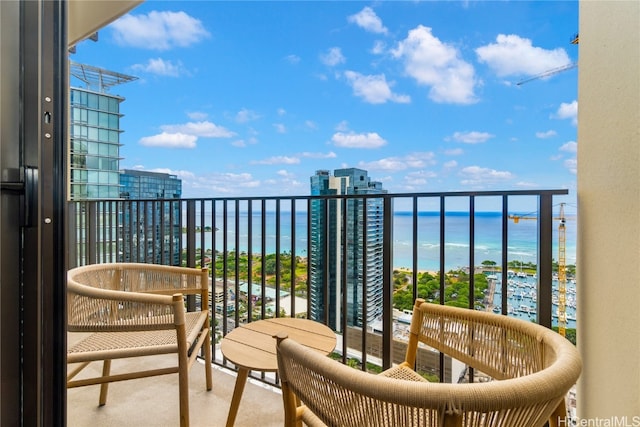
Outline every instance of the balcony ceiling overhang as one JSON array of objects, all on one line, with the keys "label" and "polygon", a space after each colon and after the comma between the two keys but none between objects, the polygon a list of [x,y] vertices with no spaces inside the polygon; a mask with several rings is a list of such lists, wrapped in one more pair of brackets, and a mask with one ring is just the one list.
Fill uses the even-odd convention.
[{"label": "balcony ceiling overhang", "polygon": [[126,13],[144,1],[140,0],[101,0],[97,1],[77,0],[70,0],[68,3],[68,13],[67,38],[69,47],[73,46],[82,40],[88,37]]}]

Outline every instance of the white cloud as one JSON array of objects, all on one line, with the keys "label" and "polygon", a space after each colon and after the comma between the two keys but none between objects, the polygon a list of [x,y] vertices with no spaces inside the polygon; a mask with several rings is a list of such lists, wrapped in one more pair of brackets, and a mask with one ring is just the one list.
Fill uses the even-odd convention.
[{"label": "white cloud", "polygon": [[386,44],[384,41],[378,40],[379,41],[375,41],[371,51],[372,54],[379,55],[384,53],[386,49]]},{"label": "white cloud", "polygon": [[347,79],[352,87],[355,95],[361,97],[367,102],[373,104],[380,104],[389,101],[400,103],[409,103],[411,98],[407,95],[399,95],[392,92],[391,87],[395,82],[387,82],[384,74],[376,75],[365,75],[352,71],[347,71],[343,74]]},{"label": "white cloud", "polygon": [[557,132],[553,130],[547,130],[549,131],[541,132],[543,131],[536,132],[535,136],[538,138],[543,139],[551,138],[552,137],[557,135]]},{"label": "white cloud", "polygon": [[154,168],[148,170],[149,172],[164,173],[178,176],[178,178],[183,179],[193,179],[197,176],[192,172],[190,171],[180,170],[174,170],[167,168]]},{"label": "white cloud", "polygon": [[455,132],[452,136],[446,139],[451,139],[455,141],[469,144],[473,144],[482,143],[494,137],[495,135],[485,132],[472,131],[470,132]]},{"label": "white cloud", "polygon": [[303,157],[310,158],[322,159],[331,158],[335,158],[338,156],[332,151],[326,153],[305,152],[301,153],[302,158]]},{"label": "white cloud", "polygon": [[253,164],[264,164],[268,165],[281,164],[300,164],[300,159],[296,157],[282,156],[274,156],[269,158],[261,160],[250,162]]},{"label": "white cloud", "polygon": [[577,174],[577,159],[575,158],[571,158],[573,159],[569,159],[565,160],[564,165],[572,174]]},{"label": "white cloud", "polygon": [[285,60],[291,64],[298,64],[301,60],[302,59],[298,56],[294,54],[290,54],[285,57]]},{"label": "white cloud", "polygon": [[529,189],[530,188],[539,188],[540,186],[541,185],[532,182],[520,181],[516,183],[515,184],[516,187]]},{"label": "white cloud", "polygon": [[349,130],[349,126],[347,121],[345,120],[343,120],[336,125],[335,130],[341,132],[345,132]]},{"label": "white cloud", "polygon": [[369,162],[359,162],[358,167],[370,171],[398,171],[407,169],[408,167],[406,163],[403,159],[395,157],[391,157]]},{"label": "white cloud", "polygon": [[444,169],[452,169],[458,166],[458,162],[454,160],[452,160],[444,163],[443,166]]},{"label": "white cloud", "polygon": [[561,146],[559,149],[561,151],[573,153],[577,153],[577,149],[578,145],[577,142],[573,141],[569,141]]},{"label": "white cloud", "polygon": [[306,120],[304,123],[305,127],[308,129],[313,130],[317,130],[318,128],[317,124],[314,121],[310,120]]},{"label": "white cloud", "polygon": [[191,119],[194,120],[201,121],[205,120],[208,116],[208,114],[207,113],[194,111],[195,112],[187,112],[187,116]]},{"label": "white cloud", "polygon": [[525,75],[532,76],[570,63],[570,59],[564,49],[560,48],[549,50],[538,47],[534,47],[531,40],[514,34],[510,35],[499,34],[496,38],[496,43],[489,44],[476,49],[476,53],[480,62],[485,63],[500,77],[515,75]]},{"label": "white cloud", "polygon": [[193,179],[183,180],[183,197],[210,197],[217,194],[237,194],[239,188],[253,189],[261,186],[261,182],[249,173],[207,173],[209,174],[196,175]]},{"label": "white cloud", "polygon": [[421,85],[430,86],[429,98],[438,103],[471,104],[477,101],[473,91],[476,83],[475,73],[472,65],[464,61],[455,47],[442,42],[432,34],[432,29],[421,25],[410,31],[406,39],[398,43],[397,47],[391,51],[393,56],[404,61],[405,72]]},{"label": "white cloud", "polygon": [[388,29],[383,25],[381,20],[376,14],[370,7],[364,7],[361,11],[356,14],[352,15],[348,17],[348,22],[353,23],[364,29],[369,32],[381,34],[388,34]]},{"label": "white cloud", "polygon": [[424,186],[428,183],[428,179],[434,178],[438,175],[432,172],[428,171],[421,170],[423,171],[417,171],[408,173],[404,178],[405,184],[412,186]]},{"label": "white cloud", "polygon": [[346,62],[346,59],[342,53],[340,47],[332,47],[325,53],[320,55],[320,59],[322,62],[324,64],[332,67]]},{"label": "white cloud", "polygon": [[208,121],[203,121],[199,122],[189,122],[184,124],[166,125],[161,126],[161,128],[164,132],[171,133],[178,133],[199,136],[197,137],[218,138],[227,138],[235,136],[235,133],[223,127],[214,124]]},{"label": "white cloud", "polygon": [[210,35],[203,26],[201,21],[188,15],[184,12],[152,11],[145,15],[138,15],[128,14],[111,24],[116,42],[121,45],[154,50],[167,50],[176,47],[186,47],[199,42]]},{"label": "white cloud", "polygon": [[274,123],[273,126],[275,128],[276,132],[283,134],[287,132],[286,126],[284,124],[278,123]]},{"label": "white cloud", "polygon": [[464,154],[464,150],[460,148],[454,148],[456,149],[451,149],[445,150],[444,154],[446,155],[453,156],[458,156]]},{"label": "white cloud", "polygon": [[155,136],[144,137],[139,140],[139,143],[144,146],[154,147],[177,148],[195,148],[196,146],[197,136],[180,133],[172,133],[162,132],[161,134],[153,135]]},{"label": "white cloud", "polygon": [[358,134],[354,132],[345,133],[341,132],[337,132],[332,136],[332,141],[337,147],[354,148],[378,148],[387,144],[387,141],[375,132],[363,133]]},{"label": "white cloud", "polygon": [[561,103],[555,115],[552,115],[552,118],[565,119],[571,119],[572,125],[577,125],[578,104],[576,100],[575,100],[570,103]]},{"label": "white cloud", "polygon": [[294,174],[287,171],[283,169],[276,171],[276,174],[285,178],[291,178],[295,176]]},{"label": "white cloud", "polygon": [[249,138],[235,140],[231,142],[231,145],[237,147],[245,147],[249,145],[257,144],[258,143],[258,139],[252,136],[247,137]]},{"label": "white cloud", "polygon": [[239,111],[236,115],[235,120],[239,123],[245,123],[251,121],[256,120],[261,117],[255,112],[247,109],[243,109]]},{"label": "white cloud", "polygon": [[134,64],[131,68],[137,72],[144,72],[163,76],[174,77],[178,77],[182,75],[187,75],[189,74],[183,66],[181,62],[174,63],[169,60],[164,60],[161,58],[150,58],[146,64]]},{"label": "white cloud", "polygon": [[462,176],[461,184],[466,185],[476,186],[495,183],[501,183],[512,179],[514,176],[511,172],[505,171],[498,171],[494,169],[480,167],[478,166],[464,167],[460,172],[461,177]]},{"label": "white cloud", "polygon": [[433,152],[415,152],[405,156],[397,157],[389,157],[370,162],[359,162],[358,166],[364,169],[374,171],[397,171],[409,169],[420,169],[435,164],[435,156]]},{"label": "white cloud", "polygon": [[287,114],[286,110],[283,108],[278,108],[277,111],[277,115],[279,116],[283,116]]}]

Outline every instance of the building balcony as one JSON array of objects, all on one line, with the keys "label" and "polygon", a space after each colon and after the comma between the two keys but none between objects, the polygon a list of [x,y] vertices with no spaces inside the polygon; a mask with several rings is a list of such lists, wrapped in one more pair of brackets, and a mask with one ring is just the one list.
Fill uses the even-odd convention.
[{"label": "building balcony", "polygon": [[[576,244],[565,236],[565,221],[557,221],[560,203],[553,198],[567,194],[566,190],[399,194],[356,196],[323,196],[104,201],[70,202],[69,247],[71,264],[79,265],[108,262],[134,262],[153,263],[208,267],[211,275],[211,309],[214,320],[214,388],[206,393],[201,366],[195,366],[190,375],[191,425],[224,425],[233,391],[234,367],[222,358],[219,341],[238,324],[267,317],[293,315],[310,318],[329,325],[339,336],[335,354],[344,363],[356,358],[362,367],[373,365],[383,370],[402,360],[406,311],[418,296],[434,301],[515,316],[551,327],[558,325],[575,327],[574,308],[558,309],[559,276],[572,279],[567,273],[566,246]],[[171,375],[111,384],[108,405],[97,408],[98,388],[83,388],[68,390],[68,425],[109,425],[130,422],[140,416],[140,424],[162,425],[178,419],[177,376]],[[246,388],[235,425],[282,425],[283,411],[276,378],[258,375]],[[367,209],[354,213],[358,220],[339,215],[338,204],[346,204],[351,197],[383,207],[380,220],[368,221]],[[425,364],[422,369],[448,383],[459,377],[452,360],[446,360]],[[514,221],[514,217],[525,218],[522,212],[535,221]]]}]

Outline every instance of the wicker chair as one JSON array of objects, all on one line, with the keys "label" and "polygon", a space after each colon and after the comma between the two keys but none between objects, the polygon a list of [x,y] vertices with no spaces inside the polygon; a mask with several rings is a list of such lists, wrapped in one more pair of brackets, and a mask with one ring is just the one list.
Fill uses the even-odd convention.
[{"label": "wicker chair", "polygon": [[[83,333],[84,338],[67,350],[67,364],[77,364],[69,367],[67,378],[67,388],[101,384],[99,403],[100,407],[106,403],[109,382],[176,373],[179,377],[180,426],[189,426],[189,403],[188,372],[202,348],[205,361],[206,389],[211,390],[212,386],[208,274],[207,269],[199,269],[135,263],[114,263],[92,265],[75,268],[68,272],[68,333]],[[177,364],[173,366],[116,374],[110,373],[112,359],[165,354],[176,353]],[[75,380],[75,376],[93,361],[103,361],[102,376]],[[185,295],[199,295],[199,309],[191,312],[185,312]]]},{"label": "wicker chair", "polygon": [[[370,426],[542,426],[549,420],[553,426],[561,420],[566,421],[565,395],[578,379],[582,365],[578,352],[572,344],[558,334],[539,325],[495,314],[427,303],[419,299],[415,303],[410,331],[410,339],[405,362],[377,376],[354,369],[305,348],[282,334],[277,337],[278,364],[282,387],[286,426],[302,425]],[[493,377],[493,381],[464,384],[430,383],[411,370],[419,342],[433,347]]]}]

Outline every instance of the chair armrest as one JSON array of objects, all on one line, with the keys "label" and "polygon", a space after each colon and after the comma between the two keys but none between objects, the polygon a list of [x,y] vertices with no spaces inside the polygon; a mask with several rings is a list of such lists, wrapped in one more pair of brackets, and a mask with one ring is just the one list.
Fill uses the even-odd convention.
[{"label": "chair armrest", "polygon": [[172,296],[133,292],[128,292],[94,288],[89,286],[71,282],[67,286],[68,331],[73,332],[105,332],[154,330],[175,328],[176,318],[176,309],[184,311],[184,306],[180,304],[175,304]]}]

